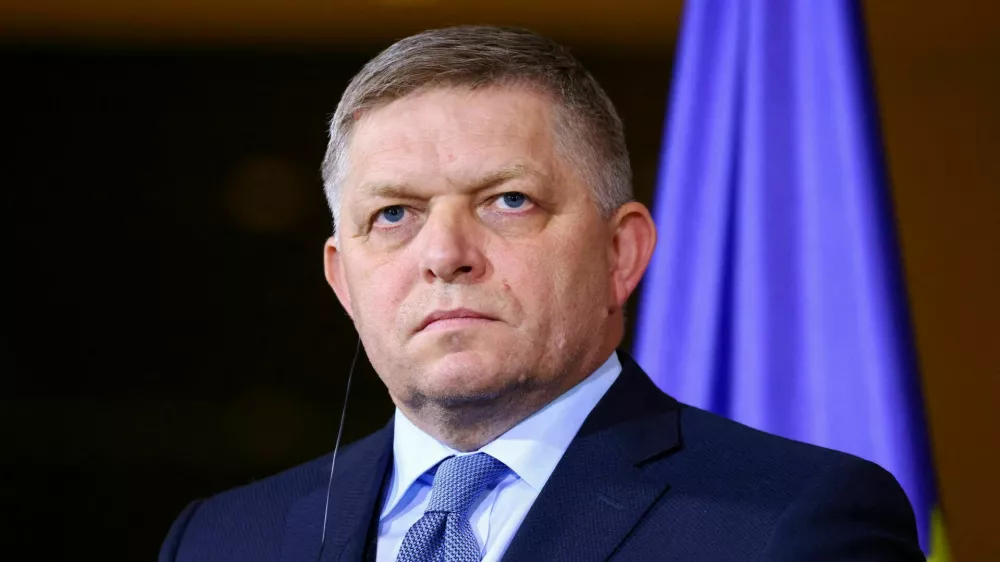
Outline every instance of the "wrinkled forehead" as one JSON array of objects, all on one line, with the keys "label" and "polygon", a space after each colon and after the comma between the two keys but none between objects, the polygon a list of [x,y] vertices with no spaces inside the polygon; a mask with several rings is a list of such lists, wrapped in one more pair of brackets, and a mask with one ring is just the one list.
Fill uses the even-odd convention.
[{"label": "wrinkled forehead", "polygon": [[555,161],[555,141],[553,127],[553,103],[550,97],[533,89],[523,88],[497,87],[473,90],[465,88],[440,88],[415,93],[368,110],[355,123],[347,149],[348,166],[345,187],[372,181],[387,182],[437,177],[460,183],[475,176],[517,166],[531,168],[542,174],[552,174]]}]

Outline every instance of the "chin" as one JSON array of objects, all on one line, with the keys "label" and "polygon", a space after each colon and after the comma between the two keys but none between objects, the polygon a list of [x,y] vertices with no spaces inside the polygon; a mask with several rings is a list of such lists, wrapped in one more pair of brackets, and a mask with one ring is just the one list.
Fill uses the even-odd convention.
[{"label": "chin", "polygon": [[494,397],[516,384],[518,378],[504,369],[498,357],[490,353],[473,350],[446,353],[427,364],[418,385],[422,394],[433,400],[456,401],[480,401]]},{"label": "chin", "polygon": [[479,379],[485,375],[488,370],[495,370],[498,366],[496,357],[491,353],[485,350],[469,349],[468,350],[443,352],[425,365],[425,378],[442,381],[452,381],[457,383]]},{"label": "chin", "polygon": [[506,348],[506,334],[488,333],[482,330],[450,330],[436,333],[421,334],[420,339],[416,340],[415,356],[421,364],[425,373],[441,373],[444,377],[451,373],[456,373],[460,375],[481,372],[486,369],[495,368],[503,364],[499,350]]}]

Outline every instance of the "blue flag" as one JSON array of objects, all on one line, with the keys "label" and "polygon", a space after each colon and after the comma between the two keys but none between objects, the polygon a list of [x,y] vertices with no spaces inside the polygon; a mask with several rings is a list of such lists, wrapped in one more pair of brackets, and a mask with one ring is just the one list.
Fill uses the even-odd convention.
[{"label": "blue flag", "polygon": [[635,341],[636,359],[665,391],[683,401],[772,433],[854,454],[882,465],[899,480],[913,505],[924,550],[929,552],[932,515],[937,499],[915,352],[911,339],[904,282],[900,265],[859,7],[853,1],[690,0],[684,14],[654,210],[660,238],[641,295]]}]

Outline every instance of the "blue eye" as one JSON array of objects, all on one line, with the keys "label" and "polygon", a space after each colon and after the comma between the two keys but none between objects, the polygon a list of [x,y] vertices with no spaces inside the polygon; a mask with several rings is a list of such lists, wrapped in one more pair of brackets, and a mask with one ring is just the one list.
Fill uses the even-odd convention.
[{"label": "blue eye", "polygon": [[406,210],[400,205],[395,205],[384,208],[380,211],[380,215],[387,223],[396,223],[403,219]]},{"label": "blue eye", "polygon": [[518,208],[524,205],[527,198],[523,193],[517,192],[509,192],[504,194],[500,197],[505,205],[510,208]]}]

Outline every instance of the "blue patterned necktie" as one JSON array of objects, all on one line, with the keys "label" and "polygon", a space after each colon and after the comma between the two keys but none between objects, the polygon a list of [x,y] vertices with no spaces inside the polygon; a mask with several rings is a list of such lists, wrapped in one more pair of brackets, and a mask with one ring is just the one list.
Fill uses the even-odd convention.
[{"label": "blue patterned necktie", "polygon": [[507,470],[506,465],[486,453],[476,453],[471,455],[451,457],[440,463],[434,478],[428,505],[423,515],[405,534],[396,562],[480,562],[480,548],[467,515],[470,508],[488,486]]}]

